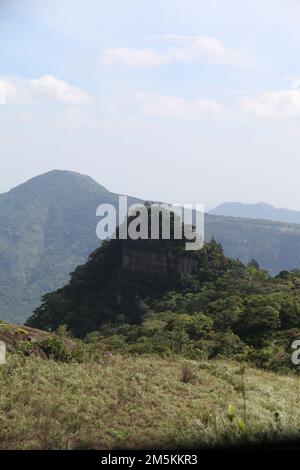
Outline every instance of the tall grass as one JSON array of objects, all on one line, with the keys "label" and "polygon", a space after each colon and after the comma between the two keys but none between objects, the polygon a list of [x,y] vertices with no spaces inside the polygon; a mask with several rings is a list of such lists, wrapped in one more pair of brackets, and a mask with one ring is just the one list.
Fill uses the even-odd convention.
[{"label": "tall grass", "polygon": [[[219,360],[207,362],[190,361],[175,357],[164,359],[154,356],[125,356],[111,355],[95,362],[63,362],[16,354],[8,354],[8,364],[0,367],[0,449],[102,449],[199,447],[217,445],[227,445],[246,441],[258,442],[262,439],[275,439],[294,436],[300,428],[300,411],[298,405],[298,377],[267,372],[246,367],[241,374],[241,366],[237,363]],[[228,412],[230,405],[232,418],[228,420]]]}]

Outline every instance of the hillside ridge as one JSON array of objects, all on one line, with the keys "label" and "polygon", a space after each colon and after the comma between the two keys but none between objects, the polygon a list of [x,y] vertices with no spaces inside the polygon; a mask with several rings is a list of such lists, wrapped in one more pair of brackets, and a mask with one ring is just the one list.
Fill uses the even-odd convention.
[{"label": "hillside ridge", "polygon": [[[109,203],[118,206],[119,195],[111,192],[88,176],[65,170],[53,170],[43,175],[37,176],[6,193],[0,194],[0,318],[18,323],[22,323],[40,303],[41,297],[46,293],[61,287],[68,281],[70,272],[87,260],[89,254],[101,244],[96,235],[97,218],[96,209],[100,203]],[[274,274],[281,271],[300,267],[300,225],[285,224],[277,222],[229,217],[205,214],[205,239],[208,241],[214,238],[221,243],[227,256],[247,262],[255,258],[261,266]],[[128,204],[142,201],[134,197],[128,196]]]}]

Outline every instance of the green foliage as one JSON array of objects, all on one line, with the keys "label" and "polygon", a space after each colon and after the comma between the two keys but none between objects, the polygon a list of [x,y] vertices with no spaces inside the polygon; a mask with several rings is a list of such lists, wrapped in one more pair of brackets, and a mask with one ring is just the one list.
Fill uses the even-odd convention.
[{"label": "green foliage", "polygon": [[40,341],[37,344],[47,355],[50,358],[55,360],[69,362],[72,358],[72,354],[63,341],[57,336],[51,335]]},{"label": "green foliage", "polygon": [[236,412],[235,409],[235,408],[234,404],[231,403],[228,408],[228,415],[227,415],[230,422],[232,423],[234,421]]},{"label": "green foliage", "polygon": [[0,323],[0,331],[4,333],[10,334],[12,332],[12,328],[10,324],[1,320]]},{"label": "green foliage", "polygon": [[31,341],[27,340],[22,340],[17,343],[16,349],[17,353],[21,354],[22,355],[29,356],[33,350],[35,346]]},{"label": "green foliage", "polygon": [[[111,239],[91,254],[87,263],[73,271],[69,285],[45,296],[42,304],[28,321],[29,325],[44,329],[56,330],[58,335],[65,337],[70,334],[83,338],[93,332],[98,332],[102,343],[104,338],[108,349],[124,354],[159,354],[163,356],[178,354],[190,359],[213,358],[217,356],[231,358],[238,357],[257,366],[274,370],[285,370],[292,367],[290,359],[291,338],[300,327],[300,271],[282,272],[275,277],[271,276],[253,260],[246,265],[240,261],[227,258],[221,246],[213,239],[197,252],[186,254],[182,247],[182,241],[166,240],[125,240]],[[159,269],[151,270],[144,259],[163,260]],[[178,267],[190,264],[195,268],[189,272],[177,272]],[[126,261],[133,260],[129,268],[123,265],[125,249]],[[57,345],[56,358],[61,354]],[[93,344],[98,343],[94,333]]]},{"label": "green foliage", "polygon": [[271,331],[277,330],[280,326],[280,305],[273,296],[269,295],[263,296],[249,296],[245,301],[245,307],[239,318],[238,323],[235,328],[235,331],[243,338],[244,338],[254,345],[259,343],[261,336],[263,336]]},{"label": "green foliage", "polygon": [[68,329],[68,326],[63,324],[59,326],[55,332],[56,335],[62,338],[68,338],[72,337]]}]

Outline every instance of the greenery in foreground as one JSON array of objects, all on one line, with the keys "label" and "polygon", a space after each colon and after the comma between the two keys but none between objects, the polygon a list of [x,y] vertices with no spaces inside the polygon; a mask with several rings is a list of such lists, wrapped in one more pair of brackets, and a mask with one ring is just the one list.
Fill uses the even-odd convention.
[{"label": "greenery in foreground", "polygon": [[102,354],[99,360],[65,362],[26,356],[20,353],[8,355],[8,364],[0,367],[1,392],[0,407],[0,449],[74,449],[159,448],[198,447],[262,442],[296,436],[300,426],[299,394],[300,384],[298,375],[282,375],[242,366],[236,362],[219,360],[207,361],[193,361],[175,356],[165,359],[153,355],[131,356]]},{"label": "greenery in foreground", "polygon": [[[65,324],[73,335],[95,342],[105,340],[108,348],[112,351],[124,354],[158,354],[165,357],[176,353],[190,359],[209,359],[220,357],[242,360],[259,367],[278,371],[292,368],[291,357],[293,340],[300,339],[300,270],[282,272],[273,278],[254,261],[246,265],[240,261],[227,258],[223,253],[222,247],[214,241],[206,244],[203,249],[191,255],[197,259],[198,267],[196,272],[191,275],[185,275],[177,284],[171,275],[152,273],[144,266],[128,270],[120,268],[122,247],[118,240],[111,240],[93,253],[86,264],[77,268],[72,275],[70,283],[63,288],[45,296],[43,304],[29,320],[28,325],[52,331]],[[177,260],[183,254],[181,246],[163,246],[160,239],[156,248],[152,241],[150,249],[162,252],[172,249]],[[144,240],[139,244],[134,241],[133,253],[149,248]]]}]

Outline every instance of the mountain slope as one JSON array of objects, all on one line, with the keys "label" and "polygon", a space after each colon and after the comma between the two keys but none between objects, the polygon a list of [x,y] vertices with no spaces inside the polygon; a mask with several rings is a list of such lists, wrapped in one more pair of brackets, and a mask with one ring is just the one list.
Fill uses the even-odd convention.
[{"label": "mountain slope", "polygon": [[[72,172],[56,170],[35,178],[0,196],[0,318],[18,323],[22,323],[40,303],[41,296],[62,286],[68,281],[69,273],[79,265],[85,262],[88,256],[100,243],[96,236],[96,207],[103,202],[118,203],[118,195],[109,191],[89,177]],[[205,234],[207,241],[213,237],[222,244],[226,255],[233,258],[238,257],[245,263],[253,258],[257,259],[261,266],[275,273],[285,269],[300,268],[300,226],[267,221],[218,216],[207,214],[205,218]],[[129,198],[129,204],[139,201],[135,198]]]},{"label": "mountain slope", "polygon": [[281,222],[288,223],[300,224],[300,211],[291,210],[283,208],[276,208],[269,204],[262,202],[255,204],[245,204],[237,202],[227,202],[229,203],[224,203],[209,211],[210,214],[217,215],[237,217],[256,219],[262,219]]},{"label": "mountain slope", "polygon": [[72,172],[56,170],[35,178],[0,196],[0,318],[22,322],[29,315],[34,307],[38,305],[42,294],[64,284],[70,272],[79,264],[85,261],[88,255],[99,243],[96,234],[96,208],[102,202],[117,204],[118,196],[110,192],[89,177]]},{"label": "mountain slope", "polygon": [[282,223],[265,220],[239,218],[233,217],[217,216],[206,214],[205,219],[205,237],[207,241],[213,237],[223,246],[225,255],[231,258],[237,258],[246,263],[253,259],[257,260],[260,266],[268,271],[272,274],[276,274],[283,270],[288,270],[300,268],[300,225]]}]

